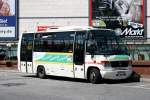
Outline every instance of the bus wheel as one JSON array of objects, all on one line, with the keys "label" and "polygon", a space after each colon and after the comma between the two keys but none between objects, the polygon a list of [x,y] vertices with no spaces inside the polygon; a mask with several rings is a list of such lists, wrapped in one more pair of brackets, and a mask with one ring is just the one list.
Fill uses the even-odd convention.
[{"label": "bus wheel", "polygon": [[90,73],[89,77],[89,81],[94,84],[96,84],[100,82],[101,81],[101,77],[100,73],[98,69],[93,68],[92,70],[91,68],[89,75]]},{"label": "bus wheel", "polygon": [[39,68],[38,66],[37,72],[37,76],[42,79],[46,78],[45,68],[40,66]]}]

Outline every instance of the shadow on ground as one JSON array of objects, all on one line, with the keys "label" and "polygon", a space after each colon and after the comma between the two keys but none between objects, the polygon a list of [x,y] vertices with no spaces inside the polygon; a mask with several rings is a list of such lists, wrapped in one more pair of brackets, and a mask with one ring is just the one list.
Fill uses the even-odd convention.
[{"label": "shadow on ground", "polygon": [[[133,73],[133,75],[127,79],[123,80],[110,80],[104,79],[98,84],[120,84],[123,83],[121,84],[126,83],[140,82],[140,75],[139,75],[135,73]],[[90,83],[90,82],[84,79],[80,79],[72,78],[65,77],[51,76],[49,75],[44,79],[51,80],[66,81],[74,82],[83,83]],[[25,76],[21,76],[23,77],[38,78],[34,75],[23,75]]]},{"label": "shadow on ground", "polygon": [[[86,80],[84,79],[80,79],[72,78],[64,77],[60,76],[62,77],[57,76],[53,76],[47,75],[46,78],[43,79],[52,80],[65,81],[77,82],[88,83],[90,83]],[[25,75],[21,77],[29,77],[32,78],[30,77],[35,78],[39,78],[34,75]]]}]

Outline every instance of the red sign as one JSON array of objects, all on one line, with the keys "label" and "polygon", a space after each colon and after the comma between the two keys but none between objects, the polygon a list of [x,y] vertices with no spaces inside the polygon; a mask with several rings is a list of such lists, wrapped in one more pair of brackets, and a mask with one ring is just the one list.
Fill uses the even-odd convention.
[{"label": "red sign", "polygon": [[58,29],[59,26],[37,26],[37,30],[38,32],[47,31],[47,29]]}]

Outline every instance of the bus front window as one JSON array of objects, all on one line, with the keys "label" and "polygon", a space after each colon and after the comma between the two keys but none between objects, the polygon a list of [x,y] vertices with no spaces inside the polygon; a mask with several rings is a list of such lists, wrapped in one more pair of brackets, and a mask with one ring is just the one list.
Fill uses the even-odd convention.
[{"label": "bus front window", "polygon": [[127,49],[125,45],[123,43],[119,36],[116,36],[114,32],[109,30],[102,31],[101,29],[101,31],[97,30],[93,30],[91,31],[90,31],[87,43],[87,52],[89,52],[91,54],[102,55],[100,54],[109,55],[117,54],[115,55],[122,54],[127,54]]}]

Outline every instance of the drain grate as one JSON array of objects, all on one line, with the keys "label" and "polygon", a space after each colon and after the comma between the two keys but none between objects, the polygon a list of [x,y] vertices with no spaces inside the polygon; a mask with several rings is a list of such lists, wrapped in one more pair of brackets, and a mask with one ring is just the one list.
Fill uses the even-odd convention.
[{"label": "drain grate", "polygon": [[24,83],[7,83],[3,84],[0,85],[10,87],[13,86],[21,86],[26,84]]}]

